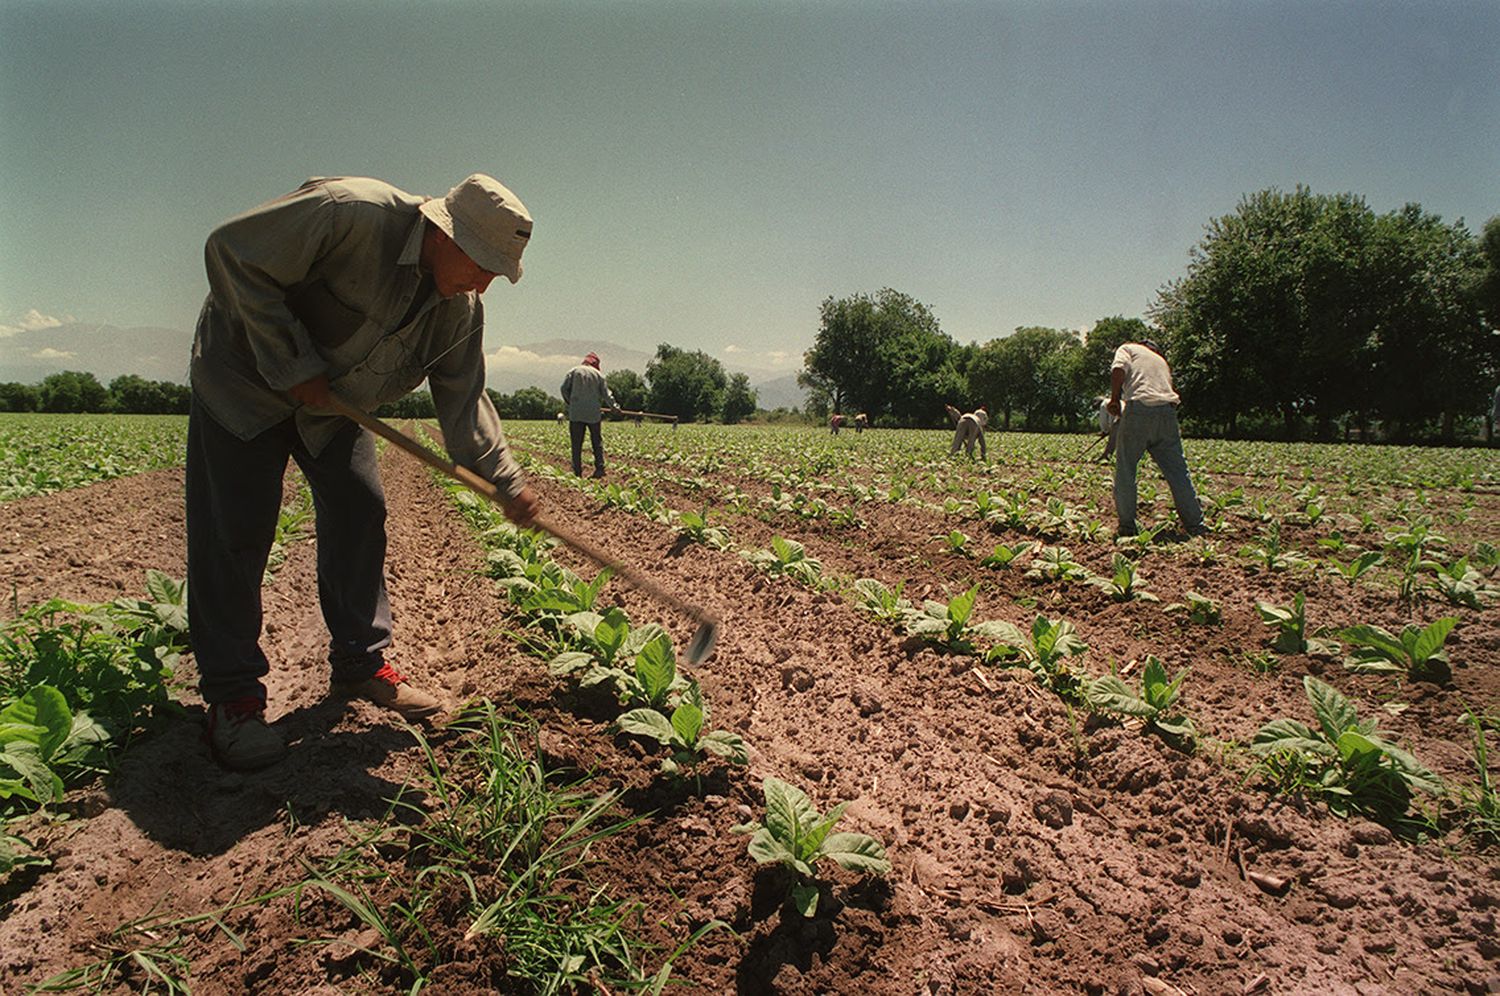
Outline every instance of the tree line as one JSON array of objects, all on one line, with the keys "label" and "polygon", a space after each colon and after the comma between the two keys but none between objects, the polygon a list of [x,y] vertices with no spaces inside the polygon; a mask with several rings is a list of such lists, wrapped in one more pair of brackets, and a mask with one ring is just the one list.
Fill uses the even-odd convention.
[{"label": "tree line", "polygon": [[119,375],[105,387],[92,372],[65,371],[46,376],[39,384],[29,385],[13,382],[0,383],[0,411],[13,412],[155,414],[188,414],[191,395],[189,386],[168,381],[151,381],[134,374]]},{"label": "tree line", "polygon": [[1484,420],[1500,373],[1500,216],[1489,220],[1480,237],[1413,204],[1379,215],[1354,194],[1320,195],[1300,186],[1290,193],[1269,189],[1243,198],[1234,213],[1209,221],[1202,241],[1191,250],[1185,274],[1160,288],[1144,319],[1112,316],[1098,320],[1088,332],[1024,326],[1003,337],[962,345],[943,332],[930,307],[894,289],[823,301],[817,335],[799,376],[815,413],[866,411],[877,425],[944,425],[944,403],[969,409],[986,402],[999,426],[1074,430],[1090,422],[1108,385],[1111,356],[1120,342],[1146,337],[1165,347],[1189,427],[1201,433],[1334,437],[1340,430],[1395,439],[1447,438]]},{"label": "tree line", "polygon": [[[662,344],[643,375],[625,368],[605,375],[616,401],[623,409],[673,415],[683,421],[716,420],[733,424],[755,414],[757,399],[745,373],[727,374],[721,362],[705,353]],[[168,381],[149,381],[135,374],[115,377],[106,388],[93,373],[67,371],[47,376],[40,384],[0,383],[0,411],[142,414],[186,414],[190,409],[191,387]],[[550,419],[565,408],[559,397],[533,385],[508,394],[486,389],[502,419]],[[435,418],[435,408],[429,391],[419,391],[377,409],[381,417],[408,418]]]}]

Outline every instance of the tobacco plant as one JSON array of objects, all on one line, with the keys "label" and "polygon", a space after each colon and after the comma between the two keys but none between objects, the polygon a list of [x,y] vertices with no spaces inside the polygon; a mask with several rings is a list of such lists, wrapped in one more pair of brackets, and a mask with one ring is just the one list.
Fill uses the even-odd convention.
[{"label": "tobacco plant", "polygon": [[1477,609],[1483,608],[1486,601],[1500,595],[1500,589],[1488,583],[1484,575],[1472,567],[1468,557],[1462,557],[1450,564],[1434,563],[1432,569],[1434,573],[1433,587],[1452,604]]},{"label": "tobacco plant", "polygon": [[624,733],[652,738],[669,749],[670,755],[661,762],[661,772],[675,776],[687,771],[695,774],[707,755],[720,757],[732,764],[746,765],[748,756],[744,740],[739,734],[728,731],[707,729],[709,712],[697,681],[690,681],[669,717],[656,708],[642,707],[623,713],[616,721],[618,728]]},{"label": "tobacco plant", "polygon": [[678,513],[677,520],[679,534],[691,542],[705,545],[717,550],[727,550],[733,545],[728,532],[724,527],[708,525],[708,512],[705,508],[698,512],[686,511]]},{"label": "tobacco plant", "polygon": [[1152,602],[1160,601],[1158,596],[1139,588],[1137,584],[1137,570],[1135,562],[1117,552],[1113,558],[1111,576],[1096,576],[1090,579],[1090,583],[1102,589],[1116,601],[1125,601],[1136,600]]},{"label": "tobacco plant", "polygon": [[1062,546],[1043,546],[1033,558],[1031,568],[1027,570],[1025,576],[1029,578],[1053,580],[1084,580],[1091,576],[1087,568],[1072,559],[1071,551]]},{"label": "tobacco plant", "polygon": [[993,621],[970,623],[979,587],[977,583],[966,591],[953,597],[947,604],[932,599],[925,601],[922,608],[909,611],[902,623],[908,633],[943,645],[956,653],[973,653],[975,649],[973,638],[1000,638],[1006,635],[1008,623]]},{"label": "tobacco plant", "polygon": [[1036,541],[1026,541],[1012,546],[1002,543],[997,543],[991,553],[980,560],[980,564],[987,567],[1002,569],[1010,568],[1020,558],[1041,546]]},{"label": "tobacco plant", "polygon": [[893,588],[874,578],[863,578],[855,581],[853,586],[857,606],[883,621],[890,623],[902,623],[914,609],[911,601],[901,596],[906,582],[899,580]]},{"label": "tobacco plant", "polygon": [[1165,612],[1186,612],[1190,622],[1201,625],[1217,625],[1221,620],[1221,611],[1217,603],[1212,599],[1194,591],[1186,591],[1184,595],[1184,603],[1173,603],[1164,607]]},{"label": "tobacco plant", "polygon": [[785,539],[779,536],[772,536],[770,549],[745,551],[742,555],[757,567],[772,577],[788,577],[814,588],[823,586],[821,561],[807,555],[805,546],[798,541]]},{"label": "tobacco plant", "polygon": [[1305,596],[1301,591],[1294,596],[1293,605],[1289,608],[1283,608],[1264,601],[1256,601],[1256,609],[1264,623],[1277,629],[1277,635],[1272,645],[1274,650],[1284,653],[1330,656],[1338,653],[1340,648],[1336,642],[1316,636],[1308,636],[1306,631]]},{"label": "tobacco plant", "polygon": [[1069,701],[1082,700],[1083,678],[1068,666],[1066,658],[1083,656],[1088,646],[1078,635],[1072,624],[1062,620],[1051,620],[1040,614],[1034,619],[1029,635],[1013,624],[1001,621],[990,624],[999,641],[986,655],[985,659],[1007,667],[1022,666],[1030,670],[1042,686]]},{"label": "tobacco plant", "polygon": [[810,918],[816,914],[820,889],[814,880],[816,863],[826,858],[847,870],[882,876],[890,871],[891,866],[882,843],[869,835],[851,832],[832,833],[849,803],[840,803],[821,816],[804,791],[768,775],[762,784],[767,809],[764,823],[752,822],[734,827],[732,832],[752,835],[748,845],[748,853],[759,864],[777,864],[793,872],[789,895],[801,916]]},{"label": "tobacco plant", "polygon": [[1098,711],[1117,713],[1143,719],[1147,731],[1158,733],[1169,739],[1191,740],[1196,734],[1191,720],[1173,711],[1180,696],[1181,686],[1188,672],[1186,668],[1169,681],[1164,665],[1154,656],[1148,656],[1138,689],[1131,689],[1116,673],[1094,679],[1087,687],[1086,700],[1089,706]]},{"label": "tobacco plant", "polygon": [[1305,794],[1323,800],[1332,813],[1345,818],[1357,812],[1387,823],[1401,820],[1410,806],[1414,788],[1438,796],[1445,792],[1441,780],[1412,756],[1382,737],[1374,719],[1360,720],[1353,704],[1335,689],[1311,676],[1305,676],[1302,682],[1318,724],[1316,729],[1290,719],[1278,719],[1264,725],[1251,741],[1250,751],[1261,759],[1259,769],[1283,791]]},{"label": "tobacco plant", "polygon": [[1330,573],[1345,580],[1351,587],[1363,576],[1375,567],[1383,562],[1385,556],[1379,551],[1370,550],[1362,553],[1346,564],[1336,559],[1330,558],[1327,562]]},{"label": "tobacco plant", "polygon": [[1344,665],[1355,673],[1396,674],[1412,680],[1447,681],[1450,676],[1449,660],[1445,644],[1450,633],[1459,621],[1457,617],[1442,617],[1423,627],[1407,625],[1398,637],[1375,625],[1360,625],[1341,629],[1340,634],[1354,649],[1353,655]]}]

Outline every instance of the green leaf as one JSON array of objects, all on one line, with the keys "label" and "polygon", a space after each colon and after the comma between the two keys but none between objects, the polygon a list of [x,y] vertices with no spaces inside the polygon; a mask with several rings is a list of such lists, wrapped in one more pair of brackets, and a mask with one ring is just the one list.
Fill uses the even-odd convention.
[{"label": "green leaf", "polygon": [[962,625],[966,623],[972,613],[977,597],[979,585],[976,584],[965,592],[956,596],[951,600],[946,609],[946,615],[949,621]]},{"label": "green leaf", "polygon": [[1154,716],[1158,710],[1137,696],[1117,675],[1105,675],[1094,680],[1087,686],[1086,700],[1091,707],[1095,709],[1148,719]]},{"label": "green leaf", "polygon": [[1258,730],[1251,742],[1251,751],[1258,754],[1275,753],[1283,750],[1324,755],[1333,753],[1332,743],[1317,736],[1316,732],[1302,723],[1288,719],[1278,719],[1267,723]]},{"label": "green leaf", "polygon": [[0,782],[7,781],[4,776],[7,769],[15,772],[25,785],[18,793],[43,805],[62,797],[64,790],[61,780],[50,768],[37,744],[21,739],[4,744],[0,751]]},{"label": "green leaf", "polygon": [[674,682],[676,675],[675,659],[670,638],[663,632],[644,646],[636,658],[636,674],[651,703],[663,703]]},{"label": "green leaf", "polygon": [[624,733],[649,737],[663,744],[671,744],[675,733],[673,723],[658,711],[650,708],[638,708],[624,713],[616,719],[616,725]]},{"label": "green leaf", "polygon": [[883,844],[869,835],[853,832],[841,832],[828,836],[823,842],[821,854],[833,860],[843,869],[879,875],[887,874],[892,868]]},{"label": "green leaf", "polygon": [[1346,731],[1356,727],[1357,711],[1351,702],[1334,688],[1308,674],[1303,681],[1305,691],[1327,740],[1334,743]]},{"label": "green leaf", "polygon": [[[1404,671],[1408,661],[1407,649],[1401,640],[1380,627],[1371,625],[1357,625],[1340,630],[1340,636],[1351,644],[1364,649],[1400,665]],[[1361,657],[1368,656],[1362,653]]]},{"label": "green leaf", "polygon": [[566,651],[554,657],[548,666],[549,673],[556,677],[563,677],[586,669],[594,664],[594,658],[592,654],[581,651]]},{"label": "green leaf", "polygon": [[12,739],[3,732],[5,728],[15,725],[36,727],[41,731],[33,737],[26,737],[38,746],[42,760],[48,760],[66,740],[72,728],[72,713],[63,694],[56,689],[45,685],[38,685],[0,712],[0,743]]},{"label": "green leaf", "polygon": [[701,736],[698,744],[699,748],[736,764],[748,764],[748,754],[745,742],[739,734],[722,730],[716,730]]},{"label": "green leaf", "polygon": [[794,906],[803,917],[810,918],[815,915],[819,897],[819,889],[814,885],[803,885],[799,884],[792,887],[791,893]]},{"label": "green leaf", "polygon": [[[1443,652],[1443,648],[1449,634],[1459,621],[1457,617],[1443,617],[1434,621],[1422,630],[1415,643],[1412,654],[1413,663],[1418,664],[1436,658]],[[1446,654],[1442,659],[1446,660]]]},{"label": "green leaf", "polygon": [[693,703],[684,699],[672,713],[670,725],[684,744],[691,747],[697,745],[704,718],[703,710]]},{"label": "green leaf", "polygon": [[765,826],[777,839],[785,843],[788,849],[796,853],[806,829],[814,824],[818,818],[817,810],[803,791],[772,776],[767,776],[763,783],[767,812]]}]

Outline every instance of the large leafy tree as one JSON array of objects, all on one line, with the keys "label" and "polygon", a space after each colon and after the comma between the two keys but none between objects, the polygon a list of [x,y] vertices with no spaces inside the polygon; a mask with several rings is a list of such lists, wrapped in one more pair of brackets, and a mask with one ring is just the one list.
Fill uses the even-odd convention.
[{"label": "large leafy tree", "polygon": [[1370,255],[1378,313],[1367,348],[1374,364],[1364,408],[1381,416],[1397,438],[1408,436],[1432,419],[1438,419],[1443,437],[1452,438],[1457,415],[1487,409],[1500,355],[1500,341],[1484,321],[1472,289],[1484,267],[1480,245],[1461,223],[1450,225],[1413,203],[1378,219]]},{"label": "large leafy tree", "polygon": [[647,386],[640,374],[633,370],[622,369],[610,372],[606,377],[606,383],[617,404],[623,409],[637,411],[645,407],[647,399]]},{"label": "large leafy tree", "polygon": [[110,410],[121,413],[150,414],[186,414],[190,409],[191,389],[185,385],[164,381],[151,381],[134,374],[125,374],[112,379],[108,388]]},{"label": "large leafy tree", "polygon": [[102,412],[108,409],[109,391],[98,380],[94,374],[86,372],[65,371],[47,376],[39,387],[39,410],[46,412]]},{"label": "large leafy tree", "polygon": [[1291,193],[1270,189],[1245,197],[1234,214],[1211,220],[1203,241],[1191,251],[1187,274],[1161,289],[1151,315],[1166,332],[1177,388],[1197,415],[1221,419],[1232,435],[1245,412],[1280,416],[1289,433],[1302,417],[1312,417],[1326,434],[1341,414],[1379,414],[1398,432],[1459,405],[1476,404],[1475,375],[1493,367],[1470,292],[1477,261],[1472,239],[1461,225],[1449,226],[1413,205],[1380,217],[1356,194],[1318,195],[1301,186]]},{"label": "large leafy tree", "polygon": [[863,411],[875,416],[888,413],[898,423],[925,425],[938,424],[943,418],[943,404],[955,401],[963,385],[957,366],[959,347],[940,327],[929,307],[903,293],[887,288],[875,293],[825,299],[820,310],[820,326],[812,348],[804,354],[804,369],[798,381],[812,393],[810,408],[826,406],[833,411]]},{"label": "large leafy tree", "polygon": [[967,381],[970,396],[990,404],[992,411],[1000,413],[1003,428],[1009,429],[1013,413],[1024,413],[1028,428],[1041,428],[1060,418],[1072,425],[1088,405],[1087,398],[1081,399],[1073,385],[1078,378],[1074,372],[1082,346],[1074,334],[1064,330],[1041,327],[1021,327],[1006,337],[994,340],[978,348],[968,368]]},{"label": "large leafy tree", "polygon": [[734,424],[753,414],[757,406],[757,395],[755,390],[750,387],[748,375],[744,373],[736,373],[730,379],[724,393],[721,414],[724,424]]},{"label": "large leafy tree", "polygon": [[683,421],[708,420],[722,411],[724,393],[727,386],[727,378],[721,362],[701,351],[689,352],[667,344],[660,344],[654,358],[648,362],[645,377],[649,386],[648,403],[654,412],[677,415]]}]

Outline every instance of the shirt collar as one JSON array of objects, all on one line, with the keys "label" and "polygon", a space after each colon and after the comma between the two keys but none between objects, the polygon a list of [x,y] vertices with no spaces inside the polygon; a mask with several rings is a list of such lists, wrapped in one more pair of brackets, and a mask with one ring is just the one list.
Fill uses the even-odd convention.
[{"label": "shirt collar", "polygon": [[419,265],[425,222],[425,218],[419,211],[410,233],[397,261],[397,265],[410,266]]}]

